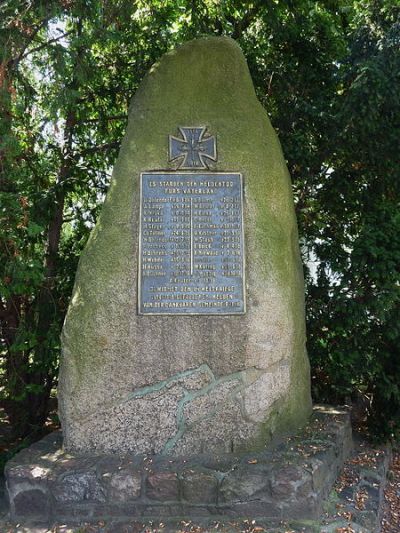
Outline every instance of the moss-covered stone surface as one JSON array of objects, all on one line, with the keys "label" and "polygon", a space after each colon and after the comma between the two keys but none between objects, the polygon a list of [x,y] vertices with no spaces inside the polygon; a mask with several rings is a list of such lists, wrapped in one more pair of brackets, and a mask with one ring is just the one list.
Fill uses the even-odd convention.
[{"label": "moss-covered stone surface", "polygon": [[[244,56],[236,43],[228,38],[209,37],[192,41],[167,54],[151,69],[132,101],[128,125],[107,197],[97,224],[81,257],[72,299],[63,330],[63,351],[59,389],[60,411],[66,447],[73,450],[115,452],[186,454],[208,451],[237,451],[261,447],[276,434],[303,425],[311,411],[308,359],[305,349],[304,291],[296,224],[290,181],[279,142],[264,110],[256,98]],[[168,135],[176,135],[178,126],[205,126],[218,140],[218,160],[209,170],[241,172],[244,180],[244,216],[246,255],[247,313],[242,316],[138,316],[137,311],[137,287],[139,220],[139,177],[141,172],[152,170],[175,170],[176,165],[168,162]]]}]

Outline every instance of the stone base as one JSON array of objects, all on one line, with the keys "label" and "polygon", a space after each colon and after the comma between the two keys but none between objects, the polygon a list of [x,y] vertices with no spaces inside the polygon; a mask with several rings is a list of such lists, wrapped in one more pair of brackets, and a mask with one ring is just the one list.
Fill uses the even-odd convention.
[{"label": "stone base", "polygon": [[166,456],[142,456],[80,455],[63,452],[61,433],[53,433],[16,455],[5,467],[11,519],[21,522],[52,524],[57,521],[72,524],[90,521],[172,519],[190,519],[194,520],[235,518],[310,519],[318,517],[322,510],[323,501],[327,497],[344,462],[353,447],[349,414],[341,410],[317,407],[308,426],[299,433],[262,452],[243,455],[201,455],[177,459]]}]

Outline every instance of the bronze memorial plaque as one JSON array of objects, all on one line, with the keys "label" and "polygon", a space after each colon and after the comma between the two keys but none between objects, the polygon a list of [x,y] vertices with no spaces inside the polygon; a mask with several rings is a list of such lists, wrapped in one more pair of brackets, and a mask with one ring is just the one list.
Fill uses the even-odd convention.
[{"label": "bronze memorial plaque", "polygon": [[[244,245],[243,222],[243,190],[241,173],[202,172],[198,170],[194,172],[181,171],[169,172],[144,172],[141,176],[139,276],[139,297],[138,314],[224,315],[241,314],[245,313]],[[186,158],[186,166],[199,168],[199,163],[190,165]]]}]

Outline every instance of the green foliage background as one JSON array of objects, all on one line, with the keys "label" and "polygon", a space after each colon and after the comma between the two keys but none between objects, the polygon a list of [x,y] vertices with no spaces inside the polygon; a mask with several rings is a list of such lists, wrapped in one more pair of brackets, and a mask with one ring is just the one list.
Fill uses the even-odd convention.
[{"label": "green foliage background", "polygon": [[307,290],[308,348],[312,366],[313,390],[315,401],[342,402],[362,399],[367,409],[369,428],[377,438],[398,437],[400,428],[400,215],[399,204],[400,52],[400,6],[397,0],[269,0],[245,2],[234,0],[0,0],[0,314],[1,400],[11,420],[14,437],[36,437],[43,427],[50,407],[49,398],[57,380],[60,329],[68,303],[78,259],[101,205],[125,127],[130,99],[147,70],[166,51],[187,40],[204,34],[229,35],[238,41],[246,56],[258,95],[280,137],[292,177],[304,259]]}]

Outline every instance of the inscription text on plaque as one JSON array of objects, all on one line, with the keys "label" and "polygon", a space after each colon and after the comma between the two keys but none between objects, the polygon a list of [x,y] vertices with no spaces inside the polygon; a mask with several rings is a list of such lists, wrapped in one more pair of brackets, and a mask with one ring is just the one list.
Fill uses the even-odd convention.
[{"label": "inscription text on plaque", "polygon": [[243,213],[242,178],[239,173],[179,172],[144,172],[141,176],[139,276],[139,314],[243,314],[245,310]]}]

